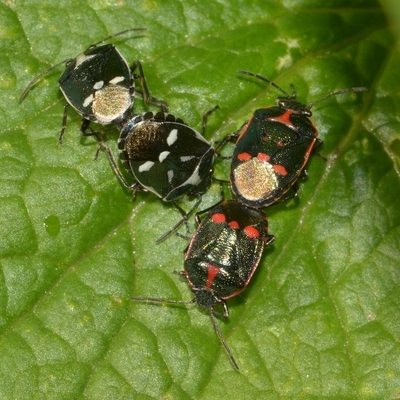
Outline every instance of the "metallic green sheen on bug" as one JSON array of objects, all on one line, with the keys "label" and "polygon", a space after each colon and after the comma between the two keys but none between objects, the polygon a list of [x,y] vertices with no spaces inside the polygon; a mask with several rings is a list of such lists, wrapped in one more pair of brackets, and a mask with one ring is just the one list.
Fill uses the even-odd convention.
[{"label": "metallic green sheen on bug", "polygon": [[242,292],[248,284],[260,261],[265,245],[270,243],[274,240],[273,236],[268,235],[268,223],[263,211],[245,206],[234,200],[230,200],[222,203],[213,208],[201,222],[192,238],[186,253],[184,267],[185,274],[195,294],[198,304],[208,308],[216,304],[225,304],[225,300]]},{"label": "metallic green sheen on bug", "polygon": [[[220,331],[215,317],[229,317],[229,311],[226,304],[226,300],[239,294],[245,289],[258,266],[265,247],[273,242],[274,237],[268,234],[268,222],[263,211],[248,207],[234,200],[228,200],[220,203],[209,210],[202,222],[197,218],[199,225],[190,242],[185,254],[184,271],[178,273],[186,278],[194,295],[193,302],[208,310],[213,326],[231,361],[235,368],[239,369],[238,365]],[[154,298],[134,297],[133,300],[155,302],[178,303],[188,303],[183,301]],[[217,312],[216,307],[222,307],[222,313]]]}]

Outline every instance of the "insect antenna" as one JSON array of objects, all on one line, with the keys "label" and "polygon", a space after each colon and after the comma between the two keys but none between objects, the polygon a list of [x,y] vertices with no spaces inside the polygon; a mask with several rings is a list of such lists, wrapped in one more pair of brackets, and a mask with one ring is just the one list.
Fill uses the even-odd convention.
[{"label": "insect antenna", "polygon": [[269,84],[277,89],[282,93],[289,98],[293,97],[291,96],[274,82],[260,75],[252,73],[252,72],[242,70],[238,70],[237,72],[246,75],[255,77]]},{"label": "insect antenna", "polygon": [[213,326],[215,331],[226,351],[232,363],[237,370],[239,370],[239,367],[234,357],[233,356],[231,351],[227,343],[223,337],[221,332],[218,326],[217,321],[214,315],[212,310],[210,310],[210,315]]}]

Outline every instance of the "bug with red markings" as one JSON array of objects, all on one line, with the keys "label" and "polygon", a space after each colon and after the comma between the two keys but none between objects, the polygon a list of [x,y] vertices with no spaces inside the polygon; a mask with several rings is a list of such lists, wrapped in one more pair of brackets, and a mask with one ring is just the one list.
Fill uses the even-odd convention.
[{"label": "bug with red markings", "polygon": [[334,92],[308,105],[305,105],[296,100],[297,95],[293,87],[291,96],[281,88],[273,82],[259,75],[246,71],[237,71],[240,73],[255,77],[270,84],[282,92],[286,97],[278,97],[275,106],[261,108],[254,111],[252,116],[238,131],[226,136],[222,143],[229,141],[236,141],[232,157],[230,179],[232,190],[238,201],[246,205],[258,208],[266,207],[276,202],[287,192],[292,188],[295,196],[298,194],[297,180],[301,175],[313,149],[321,145],[322,141],[318,137],[318,131],[311,118],[312,114],[311,109],[314,105],[331,97],[351,92],[362,92],[368,89],[364,87],[355,87]]},{"label": "bug with red markings", "polygon": [[[194,295],[193,302],[209,311],[213,326],[225,349],[233,365],[238,369],[238,365],[220,331],[217,324],[216,316],[229,317],[229,311],[226,304],[226,300],[239,294],[245,289],[258,266],[265,247],[273,242],[274,237],[268,234],[268,222],[263,211],[245,206],[234,200],[229,200],[220,203],[212,208],[201,222],[197,214],[198,227],[191,240],[185,254],[184,271],[178,273],[186,278]],[[133,297],[134,300],[171,303],[189,303],[184,301],[159,299],[155,298]],[[222,307],[222,313],[215,310],[216,306]]]}]

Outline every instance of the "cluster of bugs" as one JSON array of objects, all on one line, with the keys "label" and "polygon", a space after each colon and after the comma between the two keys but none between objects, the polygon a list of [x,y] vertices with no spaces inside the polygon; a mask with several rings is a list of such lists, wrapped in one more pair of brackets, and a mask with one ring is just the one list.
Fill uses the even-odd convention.
[{"label": "cluster of bugs", "polygon": [[[368,90],[363,87],[354,87],[334,92],[308,105],[299,103],[293,86],[291,95],[270,80],[247,71],[238,72],[259,79],[279,90],[284,95],[277,98],[276,105],[257,109],[253,114],[236,132],[227,134],[216,149],[204,137],[208,117],[218,106],[204,114],[200,133],[186,124],[183,120],[168,113],[168,104],[150,95],[141,63],[135,60],[132,68],[113,44],[102,44],[113,37],[141,29],[126,30],[102,40],[74,58],[66,60],[46,70],[31,82],[20,96],[21,101],[34,84],[45,74],[64,63],[67,67],[57,82],[67,101],[64,111],[59,142],[61,143],[66,130],[67,110],[70,105],[82,116],[81,135],[95,137],[99,144],[99,149],[104,150],[115,173],[124,186],[135,194],[139,191],[151,191],[164,201],[171,202],[182,215],[181,219],[162,239],[172,233],[192,215],[213,179],[213,163],[220,149],[228,142],[234,142],[229,181],[232,197],[196,214],[197,227],[185,252],[184,271],[177,273],[186,278],[194,296],[192,302],[148,297],[134,297],[132,300],[165,303],[196,303],[209,311],[212,324],[234,367],[240,369],[218,326],[216,317],[229,317],[226,300],[241,293],[247,286],[257,268],[266,247],[275,240],[268,232],[268,223],[264,208],[299,195],[297,181],[301,175],[312,151],[323,143],[311,118],[311,109],[314,105],[331,97],[351,92],[362,92]],[[122,165],[132,177],[133,183],[126,182],[111,151],[102,141],[100,134],[89,126],[91,122],[115,125],[119,131],[118,148]],[[141,96],[145,102],[159,107],[161,111],[133,114],[135,96]],[[191,210],[185,211],[176,202],[184,196],[195,196],[197,200]],[[142,90],[137,90],[135,82],[139,78]]]}]

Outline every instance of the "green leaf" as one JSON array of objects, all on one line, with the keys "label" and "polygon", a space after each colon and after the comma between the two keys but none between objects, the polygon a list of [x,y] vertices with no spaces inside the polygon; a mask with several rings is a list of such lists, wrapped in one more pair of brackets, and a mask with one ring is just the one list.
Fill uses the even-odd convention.
[{"label": "green leaf", "polygon": [[[179,0],[123,2],[47,2],[30,0],[0,3],[0,94],[0,207],[0,399],[110,399],[129,398],[152,399],[251,399],[391,399],[400,397],[400,168],[400,98],[399,45],[377,0],[187,1]],[[97,146],[93,139],[79,137],[80,117],[71,110],[63,146],[57,144],[65,101],[56,83],[62,67],[47,74],[33,87],[20,105],[17,99],[30,80],[55,63],[74,56],[110,34],[132,27],[146,27],[139,35],[120,36],[113,41],[129,61],[142,60],[151,95],[168,101],[171,112],[199,130],[202,114],[218,103],[221,108],[210,116],[205,136],[213,142],[238,129],[256,108],[272,105],[280,92],[258,80],[237,74],[238,69],[250,70],[273,80],[286,90],[294,83],[300,101],[308,104],[333,91],[353,86],[368,86],[368,93],[343,95],[314,106],[313,119],[325,144],[320,151],[327,160],[312,156],[307,168],[310,176],[302,182],[299,198],[267,209],[271,234],[277,239],[268,249],[246,292],[228,301],[231,317],[218,323],[241,369],[234,370],[210,323],[209,316],[195,306],[151,304],[131,301],[132,295],[191,300],[189,285],[172,272],[182,270],[186,240],[173,236],[156,246],[155,240],[181,218],[174,208],[149,194],[141,194],[135,202],[115,177],[104,155],[93,161]],[[202,209],[219,200],[219,187],[212,187],[203,200]],[[226,179],[230,163],[218,159],[215,176]],[[107,126],[106,142],[116,151],[117,130]],[[145,108],[138,98],[135,111],[140,112]],[[180,204],[187,210],[191,203],[185,200]]]}]

